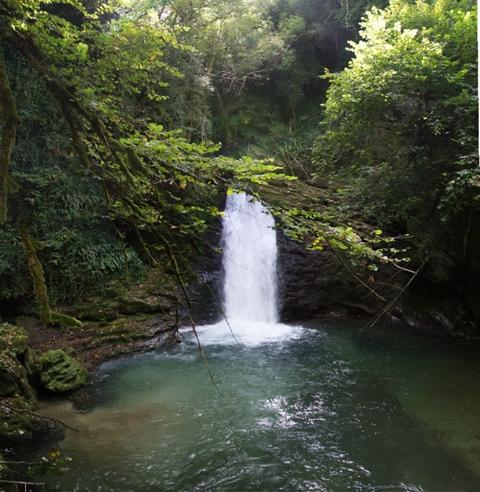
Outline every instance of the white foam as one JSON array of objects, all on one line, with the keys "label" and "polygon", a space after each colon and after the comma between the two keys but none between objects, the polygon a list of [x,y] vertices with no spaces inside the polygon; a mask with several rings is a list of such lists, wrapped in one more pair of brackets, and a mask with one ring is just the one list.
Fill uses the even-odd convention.
[{"label": "white foam", "polygon": [[277,323],[272,323],[244,320],[229,320],[229,324],[224,320],[216,324],[199,326],[196,330],[202,345],[206,346],[211,345],[233,345],[238,344],[251,347],[265,344],[276,343],[299,338],[305,330],[299,326],[293,326]]}]

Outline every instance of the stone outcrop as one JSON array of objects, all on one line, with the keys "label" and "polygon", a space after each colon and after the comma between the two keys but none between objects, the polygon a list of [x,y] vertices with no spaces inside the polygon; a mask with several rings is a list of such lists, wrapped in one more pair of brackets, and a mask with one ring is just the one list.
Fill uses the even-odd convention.
[{"label": "stone outcrop", "polygon": [[69,355],[62,349],[57,349],[42,354],[39,358],[39,381],[44,389],[52,392],[63,393],[73,391],[83,386],[86,382],[87,375],[86,371],[80,363],[74,358]]},{"label": "stone outcrop", "polygon": [[[352,275],[330,250],[308,251],[303,245],[286,238],[280,230],[278,234],[279,254],[279,277],[281,318],[285,321],[298,321],[327,316],[363,316],[367,319],[384,309],[388,303],[397,297],[410,278],[410,274],[395,275],[395,281],[390,280],[396,270],[387,267],[373,275],[371,287],[384,297],[385,301],[380,300],[358,281]],[[469,271],[460,271],[453,262],[440,258],[432,258],[408,288],[382,317],[380,322],[408,326],[417,331],[445,335],[480,337],[480,293],[476,286],[480,283],[480,279],[473,269]]]},{"label": "stone outcrop", "polygon": [[22,362],[27,358],[29,350],[27,346],[28,334],[23,328],[3,322],[0,326],[0,442],[16,442],[28,439],[41,427],[39,419],[32,413],[36,404],[36,396],[29,379],[30,374]]},{"label": "stone outcrop", "polygon": [[[278,234],[279,256],[279,286],[281,317],[284,321],[299,321],[325,316],[363,316],[367,319],[385,309],[390,302],[394,301],[381,318],[381,322],[411,327],[415,330],[445,335],[480,336],[480,265],[462,264],[462,258],[452,258],[438,251],[431,255],[419,274],[407,289],[403,292],[412,275],[387,265],[376,272],[358,274],[362,282],[352,274],[354,269],[349,270],[331,250],[309,251],[303,245],[291,240],[279,230]],[[292,207],[319,210],[332,205],[327,188],[312,186],[299,181],[263,186],[257,190],[265,203],[282,208]],[[357,217],[357,226],[368,230],[372,227],[365,224]],[[384,300],[372,293],[368,287],[374,289]]]},{"label": "stone outcrop", "polygon": [[279,291],[279,300],[281,317],[282,321],[297,321],[306,320],[322,316],[333,316],[371,312],[378,306],[375,301],[368,298],[369,292],[347,272],[333,252],[327,250],[319,251],[309,251],[301,244],[287,238],[282,232],[278,231],[277,237],[278,251]]}]

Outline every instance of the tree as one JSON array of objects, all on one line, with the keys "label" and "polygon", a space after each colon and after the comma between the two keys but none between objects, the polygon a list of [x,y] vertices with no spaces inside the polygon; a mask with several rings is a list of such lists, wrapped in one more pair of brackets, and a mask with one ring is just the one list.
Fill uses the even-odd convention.
[{"label": "tree", "polygon": [[384,10],[372,9],[363,21],[360,41],[351,44],[353,59],[342,73],[326,75],[331,84],[327,96],[323,133],[318,139],[315,152],[318,167],[323,173],[335,171],[349,186],[350,192],[372,219],[391,230],[413,234],[424,249],[445,249],[458,256],[475,257],[479,231],[480,177],[478,165],[477,117],[476,7],[469,1],[442,0],[438,2],[395,0]]},{"label": "tree", "polygon": [[[121,237],[135,235],[143,249],[142,253],[146,261],[157,264],[160,255],[170,258],[178,278],[181,274],[171,252],[188,257],[196,243],[192,239],[205,231],[209,222],[219,213],[215,205],[218,191],[224,184],[224,174],[231,176],[230,181],[256,179],[272,174],[273,166],[260,163],[253,167],[251,162],[213,159],[213,155],[220,147],[206,141],[192,144],[179,129],[166,129],[160,122],[167,84],[166,78],[181,78],[183,73],[165,61],[167,52],[187,53],[190,48],[178,42],[176,32],[158,17],[147,12],[133,17],[123,2],[108,2],[86,8],[80,0],[38,2],[31,0],[14,1],[2,0],[0,6],[3,21],[0,33],[3,48],[21,58],[46,86],[48,97],[61,113],[69,132],[69,144],[74,150],[80,165],[88,175],[96,177],[104,192],[104,217]],[[7,135],[2,144],[2,190],[12,191],[10,165],[15,138],[16,117],[12,118],[7,115],[4,125]],[[38,274],[35,242],[28,232],[23,235],[37,297],[46,310],[44,276]],[[15,214],[4,215],[15,222],[17,232],[34,229],[39,225],[32,222],[33,212],[15,210]],[[2,73],[2,106],[14,109],[6,65]]]}]

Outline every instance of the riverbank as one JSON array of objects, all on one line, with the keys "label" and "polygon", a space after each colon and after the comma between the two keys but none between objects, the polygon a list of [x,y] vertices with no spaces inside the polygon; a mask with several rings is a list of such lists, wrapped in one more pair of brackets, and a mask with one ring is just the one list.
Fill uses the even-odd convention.
[{"label": "riverbank", "polygon": [[77,326],[43,327],[37,319],[30,316],[19,316],[0,326],[0,437],[3,447],[15,447],[31,440],[48,439],[62,431],[62,426],[41,418],[36,412],[38,401],[71,394],[89,383],[100,364],[124,355],[148,351],[175,341],[177,322],[176,303],[163,274],[156,270],[149,270],[141,281],[127,288],[119,288],[117,297],[89,299],[73,307],[61,309],[62,313],[73,316],[82,323]]}]

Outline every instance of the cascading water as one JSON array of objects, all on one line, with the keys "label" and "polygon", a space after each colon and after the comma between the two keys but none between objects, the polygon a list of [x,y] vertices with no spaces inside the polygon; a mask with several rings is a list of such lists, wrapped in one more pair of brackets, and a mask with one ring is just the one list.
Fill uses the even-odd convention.
[{"label": "cascading water", "polygon": [[303,328],[278,324],[277,299],[277,248],[274,218],[261,203],[244,193],[234,193],[227,197],[222,233],[224,278],[224,319],[217,324],[199,327],[198,331],[202,344],[231,344],[237,342],[249,346],[281,341],[299,336]]},{"label": "cascading water", "polygon": [[273,217],[260,202],[255,200],[244,193],[238,193],[228,196],[223,223],[223,265],[225,273],[224,290],[225,315],[230,319],[258,321],[269,323],[277,323],[277,299],[276,274],[277,252],[275,224]]}]

